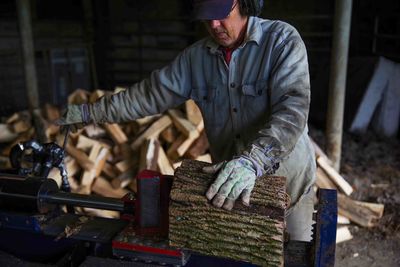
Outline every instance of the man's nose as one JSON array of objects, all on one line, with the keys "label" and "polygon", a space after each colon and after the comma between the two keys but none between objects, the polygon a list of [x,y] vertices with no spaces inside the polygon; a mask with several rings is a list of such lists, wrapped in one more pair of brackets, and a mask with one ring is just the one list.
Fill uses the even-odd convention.
[{"label": "man's nose", "polygon": [[221,25],[220,20],[210,20],[209,22],[210,28],[213,28],[214,29],[220,26]]}]

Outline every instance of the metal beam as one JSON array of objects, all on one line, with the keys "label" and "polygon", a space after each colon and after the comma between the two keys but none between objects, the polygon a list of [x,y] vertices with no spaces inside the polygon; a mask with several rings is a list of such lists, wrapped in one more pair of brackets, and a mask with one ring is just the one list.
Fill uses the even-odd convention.
[{"label": "metal beam", "polygon": [[343,127],[343,121],[345,97],[348,56],[351,22],[352,4],[352,0],[336,0],[335,6],[334,29],[333,43],[331,61],[329,92],[326,135],[327,139],[327,155],[332,161],[336,170],[340,169],[342,139]]},{"label": "metal beam", "polygon": [[28,99],[29,108],[32,110],[38,108],[39,104],[38,90],[36,70],[35,63],[35,56],[33,42],[31,17],[30,0],[16,0],[18,17],[19,23],[19,30],[21,39],[22,53],[22,57],[24,65],[25,77],[25,81]]}]

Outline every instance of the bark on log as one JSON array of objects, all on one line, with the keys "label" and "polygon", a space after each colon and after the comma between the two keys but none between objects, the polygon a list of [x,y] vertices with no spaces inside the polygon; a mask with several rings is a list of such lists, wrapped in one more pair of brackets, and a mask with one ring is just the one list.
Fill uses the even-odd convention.
[{"label": "bark on log", "polygon": [[284,215],[288,200],[285,191],[285,177],[264,176],[258,179],[253,191],[251,199],[251,206],[247,207],[237,201],[232,212],[211,206],[205,197],[206,191],[215,178],[213,175],[202,173],[201,168],[210,164],[191,160],[184,160],[182,165],[176,170],[174,182],[171,194],[169,239],[172,246],[188,249],[205,254],[245,261],[264,266],[283,266],[283,249]]}]

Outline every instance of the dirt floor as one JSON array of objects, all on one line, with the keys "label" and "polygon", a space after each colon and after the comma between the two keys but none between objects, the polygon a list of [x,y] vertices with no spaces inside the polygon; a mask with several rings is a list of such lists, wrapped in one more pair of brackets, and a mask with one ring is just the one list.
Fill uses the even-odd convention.
[{"label": "dirt floor", "polygon": [[[379,266],[385,267],[400,266],[400,144],[399,139],[390,140],[380,138],[370,132],[362,137],[348,134],[344,134],[343,139],[341,173],[353,186],[355,190],[351,196],[353,199],[384,204],[385,208],[384,214],[377,227],[369,229],[357,226],[353,224],[350,225],[350,230],[354,238],[351,240],[337,245],[336,252],[336,266],[344,266],[348,267],[363,266]],[[324,147],[324,139],[323,132],[311,127],[310,134],[321,147]]]}]

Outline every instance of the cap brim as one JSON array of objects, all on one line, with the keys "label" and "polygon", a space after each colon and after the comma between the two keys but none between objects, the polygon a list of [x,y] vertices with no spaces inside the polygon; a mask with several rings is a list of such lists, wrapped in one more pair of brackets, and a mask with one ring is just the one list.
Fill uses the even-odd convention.
[{"label": "cap brim", "polygon": [[223,1],[219,0],[206,0],[202,1],[195,1],[193,5],[192,19],[195,20],[220,20],[226,18],[229,14],[231,10],[233,3],[234,0],[227,0]]}]

